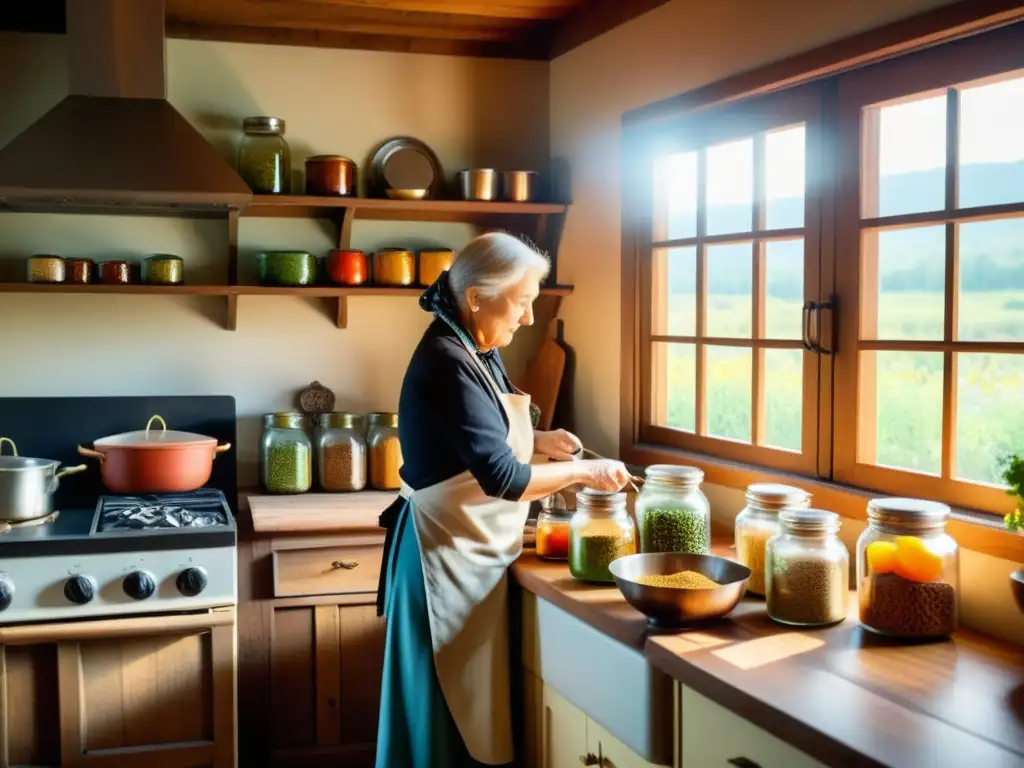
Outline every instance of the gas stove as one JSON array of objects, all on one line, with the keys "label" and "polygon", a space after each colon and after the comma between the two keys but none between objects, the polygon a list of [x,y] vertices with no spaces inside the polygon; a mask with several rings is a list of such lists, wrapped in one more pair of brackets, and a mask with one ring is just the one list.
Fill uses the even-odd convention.
[{"label": "gas stove", "polygon": [[206,487],[190,493],[137,496],[100,496],[94,508],[62,509],[42,521],[14,525],[0,536],[0,625],[19,623],[190,611],[236,604],[236,526],[224,492]]}]

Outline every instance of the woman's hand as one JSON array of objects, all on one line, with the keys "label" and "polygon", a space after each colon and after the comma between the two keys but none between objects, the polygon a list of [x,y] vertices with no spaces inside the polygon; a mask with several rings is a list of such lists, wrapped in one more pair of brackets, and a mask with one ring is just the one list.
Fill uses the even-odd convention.
[{"label": "woman's hand", "polygon": [[573,455],[582,448],[582,443],[576,436],[565,430],[546,431],[535,431],[534,435],[535,443],[534,449],[536,453],[560,461],[568,461],[573,459]]},{"label": "woman's hand", "polygon": [[581,473],[580,483],[589,488],[601,491],[617,492],[622,490],[630,480],[630,475],[623,462],[612,460],[602,459],[600,460],[587,460],[578,462]]}]

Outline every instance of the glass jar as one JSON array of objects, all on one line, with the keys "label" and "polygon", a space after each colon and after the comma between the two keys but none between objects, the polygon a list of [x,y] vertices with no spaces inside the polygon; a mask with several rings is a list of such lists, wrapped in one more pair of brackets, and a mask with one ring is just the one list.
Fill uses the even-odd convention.
[{"label": "glass jar", "polygon": [[265,414],[260,446],[261,481],[267,493],[302,493],[308,491],[312,483],[312,444],[304,429],[304,416],[298,413]]},{"label": "glass jar", "polygon": [[544,559],[564,561],[568,559],[569,545],[569,532],[572,515],[567,509],[564,499],[559,492],[543,499],[541,510],[537,518],[535,541],[535,548],[537,556]]},{"label": "glass jar", "polygon": [[378,490],[398,490],[401,486],[401,479],[399,471],[403,463],[398,431],[398,414],[381,412],[370,415],[367,439],[370,486]]},{"label": "glass jar", "polygon": [[796,626],[825,626],[843,621],[847,614],[849,598],[849,553],[837,536],[841,523],[839,515],[828,511],[806,508],[790,508],[779,513],[780,532],[768,540],[766,547],[766,593],[768,614],[776,622]]},{"label": "glass jar", "polygon": [[671,465],[653,465],[646,469],[646,482],[637,497],[634,510],[640,532],[640,550],[644,553],[678,552],[692,554],[708,554],[710,550],[710,504],[699,488],[704,476],[699,468]]},{"label": "glass jar", "polygon": [[807,508],[810,503],[810,494],[799,488],[773,483],[756,483],[748,486],[746,494],[747,504],[735,519],[734,530],[737,561],[751,569],[747,592],[761,596],[765,595],[765,562],[767,541],[779,532],[778,513],[787,508]]},{"label": "glass jar", "polygon": [[379,285],[402,286],[414,285],[416,271],[414,254],[410,251],[405,249],[384,249],[374,253],[373,272],[373,281]]},{"label": "glass jar", "polygon": [[884,498],[871,500],[867,505],[868,525],[857,541],[857,583],[861,623],[867,628],[881,634],[901,638],[937,638],[952,634],[958,626],[959,550],[956,541],[945,532],[945,522],[951,510],[944,504],[923,500],[899,498]]},{"label": "glass jar", "polygon": [[421,286],[429,287],[437,280],[440,275],[451,267],[455,258],[455,252],[449,249],[426,249],[419,252],[419,282]]},{"label": "glass jar", "polygon": [[614,579],[607,566],[620,557],[636,553],[636,530],[632,519],[627,512],[626,493],[612,493],[586,489],[576,495],[577,508],[570,521],[568,562],[570,571],[575,578],[591,582],[614,583]]},{"label": "glass jar", "polygon": [[358,428],[358,416],[350,413],[337,412],[320,414],[318,431],[316,439],[318,485],[324,490],[352,492],[364,490],[366,484],[367,466],[367,448],[365,440]]},{"label": "glass jar", "polygon": [[285,128],[285,121],[276,117],[264,116],[248,117],[243,120],[243,128],[244,134],[239,144],[238,159],[238,171],[255,194],[289,194],[291,186],[291,160],[290,147],[284,138]]}]

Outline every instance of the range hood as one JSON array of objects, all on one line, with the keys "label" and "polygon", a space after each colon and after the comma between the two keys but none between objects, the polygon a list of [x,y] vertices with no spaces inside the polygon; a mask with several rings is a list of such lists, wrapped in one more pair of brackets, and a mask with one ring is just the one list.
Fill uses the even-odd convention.
[{"label": "range hood", "polygon": [[12,210],[35,210],[194,215],[224,215],[247,204],[253,194],[242,178],[166,99],[165,34],[165,0],[66,0],[69,95],[0,150],[0,207]]}]

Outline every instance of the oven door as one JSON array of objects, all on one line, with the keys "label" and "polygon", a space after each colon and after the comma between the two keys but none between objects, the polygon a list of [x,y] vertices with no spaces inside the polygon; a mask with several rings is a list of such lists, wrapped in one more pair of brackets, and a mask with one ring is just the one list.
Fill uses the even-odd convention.
[{"label": "oven door", "polygon": [[148,765],[163,768],[235,768],[236,730],[235,608],[231,607],[195,613],[0,627],[0,768],[17,765],[128,768]]}]

